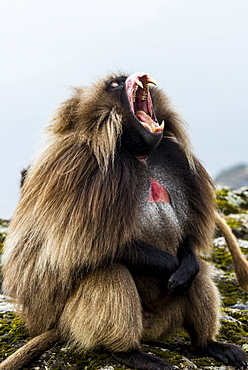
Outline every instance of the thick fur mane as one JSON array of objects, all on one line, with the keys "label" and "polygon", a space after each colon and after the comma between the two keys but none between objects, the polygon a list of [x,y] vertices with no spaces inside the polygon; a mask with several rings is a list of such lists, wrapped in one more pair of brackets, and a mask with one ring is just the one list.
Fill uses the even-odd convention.
[{"label": "thick fur mane", "polygon": [[[118,251],[118,247],[128,244],[133,236],[139,203],[138,180],[135,164],[138,161],[121,147],[120,141],[125,110],[116,97],[108,94],[106,90],[106,80],[102,80],[90,87],[76,88],[73,96],[58,109],[51,124],[48,128],[48,138],[46,146],[38,155],[29,168],[22,190],[21,199],[13,217],[5,248],[5,285],[9,295],[15,298],[28,312],[27,322],[33,334],[45,331],[54,325],[69,295],[76,287],[75,282],[79,280],[78,275],[83,274],[90,269],[98,268],[114,259]],[[170,106],[168,99],[157,89],[153,89],[152,95],[157,116],[160,121],[165,120],[165,136],[175,139],[184,152],[194,172],[195,164],[187,136],[180,119]],[[206,230],[210,225],[204,216],[206,227],[201,231],[202,224],[196,226],[200,241],[204,239]],[[54,302],[54,297],[60,289],[61,302]],[[42,306],[43,315],[36,316]],[[206,184],[210,179],[205,175]],[[202,209],[202,205],[193,205]]]},{"label": "thick fur mane", "polygon": [[[4,292],[16,300],[19,305],[30,333],[37,336],[0,365],[1,369],[16,369],[26,365],[34,357],[60,340],[85,351],[103,347],[111,352],[114,358],[131,368],[148,369],[173,369],[166,361],[139,350],[141,340],[161,340],[183,329],[187,331],[195,350],[242,369],[247,367],[245,353],[235,345],[214,341],[219,328],[219,297],[217,289],[211,279],[207,265],[197,254],[211,250],[211,239],[216,217],[212,180],[192,152],[183,122],[171,106],[165,94],[157,88],[147,86],[156,82],[142,71],[128,76],[110,76],[89,87],[75,88],[73,96],[60,106],[47,130],[47,143],[24,174],[20,201],[13,216],[5,243],[3,258]],[[241,268],[241,282],[247,282],[247,262],[231,237],[231,244],[234,263]],[[220,227],[225,230],[224,220],[219,220]]]}]

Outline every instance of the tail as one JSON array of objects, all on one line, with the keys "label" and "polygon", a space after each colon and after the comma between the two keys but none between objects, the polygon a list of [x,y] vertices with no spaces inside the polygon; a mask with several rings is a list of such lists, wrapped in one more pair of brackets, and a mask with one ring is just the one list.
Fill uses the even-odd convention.
[{"label": "tail", "polygon": [[246,292],[248,292],[248,262],[243,255],[241,251],[237,242],[236,238],[232,232],[231,228],[227,225],[226,221],[216,212],[215,217],[216,224],[225,238],[229,249],[232,256],[234,266],[237,279],[242,289]]},{"label": "tail", "polygon": [[45,351],[53,346],[59,341],[59,337],[58,333],[54,328],[32,339],[2,362],[0,365],[0,370],[16,370],[20,369],[30,362],[36,357]]}]

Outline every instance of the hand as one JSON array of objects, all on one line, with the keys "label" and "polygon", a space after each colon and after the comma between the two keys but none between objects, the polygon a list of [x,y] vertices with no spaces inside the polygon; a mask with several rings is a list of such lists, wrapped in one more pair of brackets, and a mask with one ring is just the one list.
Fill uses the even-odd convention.
[{"label": "hand", "polygon": [[190,289],[191,285],[199,270],[199,264],[197,260],[196,259],[194,264],[189,265],[185,263],[180,265],[178,269],[173,273],[169,279],[167,287],[174,295],[182,295],[186,293]]}]

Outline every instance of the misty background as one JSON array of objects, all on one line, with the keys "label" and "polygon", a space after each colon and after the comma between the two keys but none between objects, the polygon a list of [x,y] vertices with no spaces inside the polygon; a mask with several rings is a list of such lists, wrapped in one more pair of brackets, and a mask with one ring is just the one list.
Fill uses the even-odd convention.
[{"label": "misty background", "polygon": [[70,95],[70,86],[88,84],[112,71],[122,71],[128,74],[138,71],[147,72],[169,96],[190,127],[190,135],[195,153],[213,177],[221,170],[239,163],[247,163],[248,115],[248,0],[242,0],[93,0],[0,0],[0,7],[0,143],[1,174],[0,189],[0,218],[10,218],[18,200],[20,177],[20,171],[29,164],[40,143],[41,131],[47,124],[57,106]]}]

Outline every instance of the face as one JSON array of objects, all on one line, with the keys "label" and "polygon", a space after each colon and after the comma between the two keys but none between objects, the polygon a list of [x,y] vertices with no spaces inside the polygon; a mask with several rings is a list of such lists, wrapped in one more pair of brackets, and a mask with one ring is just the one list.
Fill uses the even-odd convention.
[{"label": "face", "polygon": [[154,109],[152,101],[152,94],[149,90],[149,83],[156,85],[156,82],[146,74],[141,72],[138,72],[127,77],[120,77],[107,81],[107,89],[110,94],[117,95],[125,109],[124,114],[122,141],[122,145],[135,156],[139,158],[146,158],[149,154],[159,143],[163,135],[164,124],[158,122]]}]

